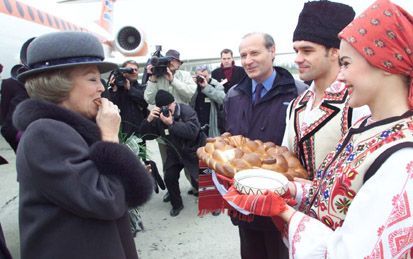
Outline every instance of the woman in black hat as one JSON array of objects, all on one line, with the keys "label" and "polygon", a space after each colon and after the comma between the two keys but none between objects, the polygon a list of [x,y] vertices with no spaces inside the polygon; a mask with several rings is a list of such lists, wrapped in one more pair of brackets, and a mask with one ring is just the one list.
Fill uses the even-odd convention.
[{"label": "woman in black hat", "polygon": [[17,108],[13,117],[14,125],[23,133],[17,152],[16,164],[20,190],[19,209],[19,218],[21,249],[21,258],[138,258],[130,229],[127,207],[140,205],[149,199],[152,189],[151,179],[133,153],[125,146],[119,144],[118,135],[120,118],[117,106],[101,96],[104,89],[100,79],[100,74],[116,68],[116,64],[103,62],[104,54],[100,42],[92,34],[76,32],[60,32],[43,35],[37,38],[29,45],[27,56],[28,70],[18,75],[18,80],[25,82],[25,86],[31,99],[22,102]]}]

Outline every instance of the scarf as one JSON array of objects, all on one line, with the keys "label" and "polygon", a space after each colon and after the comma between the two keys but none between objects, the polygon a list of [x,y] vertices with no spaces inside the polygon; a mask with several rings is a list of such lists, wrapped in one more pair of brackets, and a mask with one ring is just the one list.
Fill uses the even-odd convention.
[{"label": "scarf", "polygon": [[339,37],[347,42],[354,48],[372,65],[378,68],[394,74],[407,75],[410,79],[409,94],[408,98],[410,108],[413,109],[413,17],[405,10],[387,0],[377,0],[351,23],[340,32]]},{"label": "scarf", "polygon": [[231,67],[224,68],[222,64],[221,63],[221,67],[227,80],[230,81],[231,81],[234,69],[234,62],[233,62]]}]

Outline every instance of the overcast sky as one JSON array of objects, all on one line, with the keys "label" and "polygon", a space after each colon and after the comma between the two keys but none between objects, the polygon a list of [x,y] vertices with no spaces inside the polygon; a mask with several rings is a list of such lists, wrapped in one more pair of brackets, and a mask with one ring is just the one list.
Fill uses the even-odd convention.
[{"label": "overcast sky", "polygon": [[[277,52],[292,52],[292,34],[296,25],[299,14],[306,0],[211,0],[205,1],[183,0],[117,0],[115,7],[115,24],[131,24],[137,26],[144,31],[152,52],[156,45],[162,45],[164,51],[170,48],[174,48],[180,51],[183,58],[196,58],[219,57],[219,52],[224,48],[230,48],[238,55],[238,47],[241,37],[249,32],[256,31],[267,32],[273,36],[277,45]],[[37,7],[84,25],[98,19],[100,12],[100,1],[85,1],[88,3],[62,4],[56,5],[55,0],[45,0],[39,1],[25,0],[23,1]],[[336,0],[351,5],[358,14],[371,4],[372,0]],[[413,11],[413,0],[394,0],[411,12]]]}]

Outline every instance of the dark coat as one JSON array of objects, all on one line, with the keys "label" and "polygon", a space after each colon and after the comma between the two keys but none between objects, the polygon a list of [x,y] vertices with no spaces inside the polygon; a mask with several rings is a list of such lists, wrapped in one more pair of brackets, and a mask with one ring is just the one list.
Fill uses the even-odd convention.
[{"label": "dark coat", "polygon": [[272,88],[254,107],[252,103],[252,80],[247,77],[236,86],[229,91],[224,102],[224,107],[226,119],[226,130],[234,135],[240,134],[251,139],[259,139],[265,142],[270,141],[278,145],[281,145],[282,140],[286,124],[286,110],[290,101],[297,96],[297,91],[294,78],[288,71],[280,67],[275,67],[277,75]]},{"label": "dark coat", "polygon": [[3,122],[4,120],[9,113],[10,104],[12,99],[20,93],[25,91],[24,85],[18,81],[12,78],[9,78],[2,80],[1,87],[1,118]]},{"label": "dark coat", "polygon": [[[280,67],[275,67],[277,75],[272,88],[267,92],[254,107],[252,103],[252,80],[247,77],[229,91],[224,102],[224,107],[226,119],[226,131],[230,132],[233,136],[240,134],[253,140],[258,139],[264,142],[269,141],[273,142],[278,145],[281,145],[286,124],[286,110],[289,102],[297,96],[297,90],[294,79],[288,71]],[[271,218],[255,216],[254,221],[250,223],[238,221],[238,218],[232,218],[234,224],[241,224],[248,228],[256,229],[264,231],[274,227]]]},{"label": "dark coat", "polygon": [[[237,66],[233,66],[233,70],[232,77],[228,82],[224,84],[224,89],[225,93],[227,93],[231,87],[239,83],[243,78],[247,76],[244,69],[241,67]],[[219,67],[212,71],[211,76],[219,82],[220,82],[226,78],[222,67]]]},{"label": "dark coat", "polygon": [[[191,175],[197,174],[198,170],[198,159],[196,155],[197,149],[204,144],[206,136],[200,129],[200,125],[195,111],[189,105],[177,103],[174,114],[174,123],[168,127],[159,119],[155,119],[149,123],[146,119],[142,122],[141,131],[145,139],[153,139],[160,137],[165,140],[167,147],[167,156],[165,164],[165,170],[170,167],[178,163],[182,163],[185,167],[190,170]],[[169,132],[167,136],[165,132]]]},{"label": "dark coat", "polygon": [[145,101],[144,96],[145,87],[141,85],[135,80],[131,85],[130,89],[128,90],[121,88],[114,92],[110,89],[108,92],[108,97],[112,102],[118,106],[120,110],[121,120],[121,129],[124,134],[128,137],[133,134],[140,136],[139,130],[141,122],[148,116],[149,112],[147,108],[149,104]]},{"label": "dark coat", "polygon": [[129,206],[141,205],[148,200],[152,192],[153,182],[143,166],[129,148],[120,144],[102,141],[100,130],[94,122],[78,114],[51,103],[29,99],[18,105],[13,117],[14,124],[23,134],[17,151],[16,164],[19,186],[19,215],[21,258],[111,258],[115,259],[126,258],[137,258],[137,251],[132,237],[127,210]]},{"label": "dark coat", "polygon": [[17,129],[14,126],[12,122],[12,116],[17,105],[22,101],[29,98],[27,93],[23,84],[11,78],[2,81],[1,96],[1,108],[2,120],[1,133],[4,138],[9,144],[16,153],[18,142],[19,142]]}]

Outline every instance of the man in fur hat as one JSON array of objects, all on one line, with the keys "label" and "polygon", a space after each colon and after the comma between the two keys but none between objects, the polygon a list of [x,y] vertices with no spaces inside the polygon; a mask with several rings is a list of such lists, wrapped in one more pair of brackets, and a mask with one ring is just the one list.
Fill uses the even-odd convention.
[{"label": "man in fur hat", "polygon": [[343,28],[353,20],[355,13],[352,7],[344,4],[327,1],[315,1],[305,3],[299,17],[293,37],[293,47],[297,54],[295,61],[298,67],[300,79],[304,81],[312,81],[310,88],[294,100],[287,109],[287,125],[284,136],[283,145],[295,152],[308,172],[310,181],[313,178],[315,171],[320,165],[328,152],[332,151],[340,139],[347,131],[353,122],[368,112],[368,109],[353,109],[348,106],[349,93],[344,83],[340,82],[337,77],[340,70],[339,57],[339,45],[340,41],[337,35]]}]

